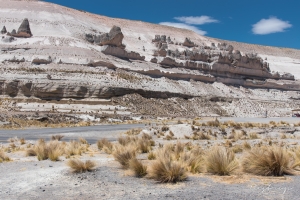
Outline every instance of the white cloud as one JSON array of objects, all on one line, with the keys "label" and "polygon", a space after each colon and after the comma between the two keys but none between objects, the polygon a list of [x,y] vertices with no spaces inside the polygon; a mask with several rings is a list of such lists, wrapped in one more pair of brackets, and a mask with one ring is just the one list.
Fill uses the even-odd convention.
[{"label": "white cloud", "polygon": [[180,28],[191,30],[201,35],[203,35],[207,34],[207,32],[202,30],[201,30],[195,26],[192,26],[187,24],[181,23],[166,22],[162,22],[158,24],[163,25],[170,26]]},{"label": "white cloud", "polygon": [[260,21],[253,25],[252,32],[255,34],[263,35],[268,34],[279,32],[284,32],[285,30],[286,29],[292,27],[292,24],[289,23],[289,21],[284,21],[279,19],[275,17],[271,17],[268,19],[261,19]]},{"label": "white cloud", "polygon": [[181,16],[183,17],[174,17],[174,19],[175,19],[186,24],[201,25],[209,23],[215,23],[219,22],[219,21],[209,16],[191,16],[187,17]]}]

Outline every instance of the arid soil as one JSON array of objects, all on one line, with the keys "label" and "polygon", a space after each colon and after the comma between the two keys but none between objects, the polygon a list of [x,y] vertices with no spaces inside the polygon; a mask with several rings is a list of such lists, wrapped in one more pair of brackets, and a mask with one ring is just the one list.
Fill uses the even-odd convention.
[{"label": "arid soil", "polygon": [[[29,144],[36,144],[35,140],[28,140],[21,146],[19,140],[13,138],[2,145],[2,149],[11,160],[0,164],[1,187],[0,194],[1,198],[6,199],[91,199],[204,199],[298,199],[298,186],[300,182],[298,171],[294,176],[269,177],[252,175],[239,170],[229,176],[218,176],[206,172],[193,174],[188,172],[188,177],[186,181],[175,183],[159,183],[152,179],[134,177],[133,172],[129,170],[124,170],[111,154],[98,150],[97,145],[92,143],[82,155],[68,158],[64,155],[59,157],[59,161],[54,162],[49,160],[38,161],[36,157],[25,156]],[[209,149],[216,145],[224,146],[234,151],[240,163],[247,150],[244,143],[248,142],[251,147],[280,145],[291,151],[299,149],[300,135],[300,129],[296,119],[289,118],[293,121],[285,122],[280,119],[270,119],[271,123],[245,122],[240,124],[223,119],[224,123],[217,125],[209,124],[216,121],[196,119],[194,121],[181,119],[180,122],[166,120],[156,125],[148,125],[142,129],[140,134],[135,136],[141,136],[145,133],[150,135],[155,142],[154,151],[162,145],[181,143],[192,145],[197,145],[204,149]],[[96,169],[90,172],[80,173],[72,173],[66,162],[72,158],[77,158],[81,160],[91,160],[96,162]],[[118,138],[133,133],[124,131],[117,133],[107,132],[100,136],[94,135],[94,140],[108,138],[116,145]],[[198,128],[205,134],[209,135],[209,139],[187,139],[196,135],[194,130]],[[147,152],[137,155],[138,159],[150,166],[153,161],[147,159]],[[82,138],[85,134],[77,132],[70,136],[66,132],[64,141],[77,136]],[[242,131],[246,132],[245,137],[238,135]],[[169,139],[167,135],[173,135]],[[235,136],[233,130],[238,134]]]}]

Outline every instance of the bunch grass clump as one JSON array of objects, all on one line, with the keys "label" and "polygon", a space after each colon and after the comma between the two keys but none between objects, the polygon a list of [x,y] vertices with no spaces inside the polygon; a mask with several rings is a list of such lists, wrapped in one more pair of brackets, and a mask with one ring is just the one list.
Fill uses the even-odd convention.
[{"label": "bunch grass clump", "polygon": [[7,157],[3,151],[0,151],[0,163],[10,161],[11,160],[8,156]]},{"label": "bunch grass clump", "polygon": [[266,176],[274,176],[293,175],[295,174],[294,167],[296,166],[294,160],[294,158],[290,156],[286,150],[281,147],[276,146],[273,146],[269,147],[258,147],[254,148],[250,151],[248,153],[244,158],[242,164],[244,172],[245,172],[257,175]]},{"label": "bunch grass clump", "polygon": [[235,155],[231,150],[224,148],[226,147],[215,146],[210,149],[207,153],[205,163],[206,161],[206,168],[207,172],[218,175],[231,175],[239,166],[239,164],[235,157]]},{"label": "bunch grass clump", "polygon": [[62,141],[60,140],[65,136],[61,135],[52,135],[51,137],[51,141],[52,140]]},{"label": "bunch grass clump", "polygon": [[164,159],[160,157],[160,158],[153,163],[150,168],[149,175],[150,178],[152,178],[157,181],[163,183],[174,183],[186,180],[187,178],[186,170],[184,166],[180,163],[167,158]]},{"label": "bunch grass clump", "polygon": [[118,161],[124,169],[128,169],[129,167],[129,161],[134,158],[136,157],[136,148],[135,148],[132,146],[127,146],[125,147],[121,146],[117,146],[114,152],[113,151],[113,155],[116,161]]},{"label": "bunch grass clump", "polygon": [[99,150],[104,150],[106,153],[111,154],[113,150],[113,144],[111,142],[104,138],[104,139],[99,140],[97,141],[97,145]]},{"label": "bunch grass clump", "polygon": [[147,175],[147,166],[142,164],[143,163],[135,158],[133,158],[129,160],[129,169],[133,171],[136,177],[145,177],[143,176]]},{"label": "bunch grass clump", "polygon": [[84,162],[78,159],[71,159],[67,161],[67,165],[72,169],[72,172],[77,173],[82,173],[87,171],[91,171],[96,167],[96,163],[92,161],[88,160]]},{"label": "bunch grass clump", "polygon": [[60,156],[64,154],[64,146],[58,141],[51,141],[48,143],[47,143],[42,139],[41,139],[33,146],[35,147],[26,150],[26,155],[29,156],[37,156],[37,157],[39,161],[44,160],[50,159],[52,161],[58,161]]}]

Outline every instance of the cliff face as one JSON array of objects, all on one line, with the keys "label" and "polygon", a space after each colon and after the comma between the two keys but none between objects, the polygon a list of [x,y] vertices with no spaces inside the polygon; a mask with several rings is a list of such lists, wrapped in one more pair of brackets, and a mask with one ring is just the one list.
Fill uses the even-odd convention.
[{"label": "cliff face", "polygon": [[[300,71],[300,50],[258,46],[221,40],[201,36],[191,31],[137,21],[110,18],[75,10],[49,3],[37,1],[8,1],[4,3],[0,0],[0,27],[4,27],[0,35],[0,94],[2,98],[33,98],[43,100],[82,99],[109,99],[135,93],[140,95],[144,98],[166,99],[176,97],[186,99],[210,97],[235,98],[253,98],[244,93],[244,88],[251,90],[264,90],[269,98],[270,90],[278,90],[284,93],[284,97],[276,100],[298,98]],[[227,87],[239,88],[240,95],[234,94],[227,90],[221,91],[213,85],[217,83]],[[267,99],[263,96],[256,95],[254,99]]]}]

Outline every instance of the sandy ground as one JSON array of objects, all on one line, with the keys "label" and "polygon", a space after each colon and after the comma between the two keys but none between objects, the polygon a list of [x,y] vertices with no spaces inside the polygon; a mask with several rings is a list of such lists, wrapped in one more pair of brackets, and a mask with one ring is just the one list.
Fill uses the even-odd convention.
[{"label": "sandy ground", "polygon": [[[228,183],[227,179],[231,180],[237,177],[222,177],[226,181],[220,182],[218,177],[214,179],[210,177],[200,176],[190,176],[187,182],[175,184],[159,184],[152,180],[143,179],[139,179],[126,174],[112,158],[101,154],[94,157],[87,157],[97,162],[98,168],[94,172],[79,174],[72,174],[64,162],[37,161],[17,162],[5,163],[5,170],[0,170],[1,179],[0,183],[1,187],[0,193],[1,199],[101,199],[222,199],[226,200],[235,199],[289,199],[294,200],[298,199],[298,189],[300,182],[300,177],[287,177],[283,179],[270,178],[265,180],[259,180],[262,178],[253,178],[247,182],[243,183]],[[3,163],[0,169],[4,168]],[[243,182],[243,177],[239,179]],[[83,159],[87,158],[85,155]]]},{"label": "sandy ground", "polygon": [[[294,200],[298,199],[298,190],[300,182],[300,176],[268,177],[262,177],[238,173],[231,176],[215,176],[207,174],[198,174],[194,175],[190,174],[187,181],[175,184],[161,184],[150,179],[134,177],[131,172],[122,169],[112,156],[99,151],[93,142],[88,152],[79,157],[82,160],[92,160],[96,162],[97,166],[96,170],[87,173],[77,174],[72,173],[66,165],[66,158],[62,156],[58,162],[52,162],[48,160],[42,161],[38,161],[36,157],[25,157],[25,151],[10,152],[6,154],[13,159],[9,162],[0,163],[0,199],[116,199],[229,199],[289,199]],[[289,127],[267,128],[252,128],[244,129],[248,132],[255,131],[259,134],[260,139],[246,140],[253,145],[261,142],[265,142],[264,137],[269,139],[273,137],[274,141],[283,142],[290,147],[296,147],[300,141],[300,128],[287,126]],[[105,137],[115,141],[125,130],[133,127],[134,125],[128,126],[125,129],[123,125],[114,126],[115,131],[102,129],[101,133],[101,138]],[[65,140],[70,139],[68,134],[73,134],[73,137],[81,137],[94,138],[93,141],[100,138],[95,132],[86,130],[80,131],[69,130],[65,129],[65,132],[59,131],[66,135]],[[184,139],[179,140],[182,142],[191,142],[207,148],[211,145],[226,142],[223,138],[219,138],[212,140],[199,140],[195,141]],[[153,135],[156,144],[176,143],[178,140],[164,140]],[[152,134],[156,126],[152,125],[144,128],[144,132]],[[178,125],[170,125],[170,129],[187,126],[183,123]],[[46,129],[40,129],[40,133],[47,132],[43,136],[47,137],[51,135]],[[287,139],[279,139],[282,133],[287,135]],[[142,154],[138,157],[144,160],[147,154]],[[186,129],[182,129],[187,134],[193,134]],[[238,140],[235,144],[239,144],[245,140]],[[209,127],[214,131],[218,131],[218,128]],[[252,121],[261,122],[260,118]],[[248,121],[249,119],[240,119],[240,121]],[[27,143],[33,143],[36,141],[27,141]],[[21,129],[20,133],[26,131]],[[40,135],[36,132],[32,134]],[[80,128],[72,128],[80,130]],[[0,134],[4,134],[4,130]]]}]

